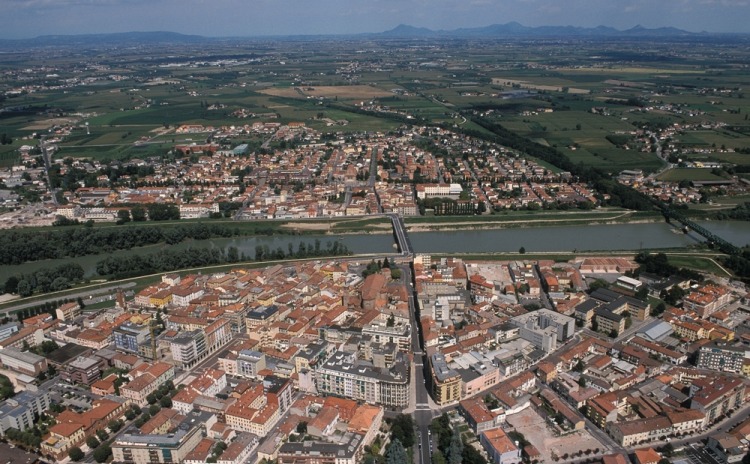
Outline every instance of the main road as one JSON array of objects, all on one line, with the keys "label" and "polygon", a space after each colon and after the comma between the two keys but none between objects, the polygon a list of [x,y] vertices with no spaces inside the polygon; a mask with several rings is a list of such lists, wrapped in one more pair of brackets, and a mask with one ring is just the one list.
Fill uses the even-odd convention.
[{"label": "main road", "polygon": [[[415,393],[415,400],[413,417],[417,430],[417,447],[414,451],[415,464],[429,464],[431,461],[429,440],[430,440],[429,426],[434,416],[434,412],[430,402],[430,398],[427,389],[425,373],[429,371],[428,361],[422,345],[421,334],[421,327],[419,323],[419,311],[414,278],[411,267],[411,262],[400,266],[404,281],[410,290],[408,297],[410,320],[412,328],[411,335],[411,345],[413,356],[413,367],[412,388]],[[399,218],[391,217],[395,220]]]}]

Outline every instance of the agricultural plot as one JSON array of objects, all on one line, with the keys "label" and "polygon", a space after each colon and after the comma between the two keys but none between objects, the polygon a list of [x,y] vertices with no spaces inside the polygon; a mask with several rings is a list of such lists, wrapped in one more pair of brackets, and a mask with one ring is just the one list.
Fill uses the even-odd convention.
[{"label": "agricultural plot", "polygon": [[658,179],[666,181],[678,182],[682,180],[695,181],[710,181],[725,180],[725,179],[712,173],[711,169],[689,168],[675,168],[664,172],[658,176]]},{"label": "agricultural plot", "polygon": [[310,97],[317,98],[322,97],[326,98],[355,99],[368,99],[391,96],[392,92],[365,85],[353,85],[349,86],[301,86],[290,88],[276,87],[263,90],[260,92],[269,95],[290,98],[306,98]]}]

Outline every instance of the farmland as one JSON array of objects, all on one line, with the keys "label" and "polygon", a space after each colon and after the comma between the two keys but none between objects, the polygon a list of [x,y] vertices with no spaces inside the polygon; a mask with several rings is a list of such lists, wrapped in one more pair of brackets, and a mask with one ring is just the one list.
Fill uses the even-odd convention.
[{"label": "farmland", "polygon": [[[476,48],[469,43],[437,48],[408,41],[370,44],[366,58],[359,54],[359,42],[320,42],[313,54],[309,43],[256,44],[251,41],[228,46],[205,44],[191,60],[174,54],[170,47],[154,48],[152,55],[165,54],[161,67],[152,66],[140,56],[121,52],[116,65],[91,75],[92,84],[74,86],[64,92],[42,87],[7,102],[30,109],[22,115],[3,114],[3,126],[10,136],[21,139],[51,128],[72,123],[77,132],[60,145],[61,156],[115,159],[155,156],[168,152],[172,143],[185,142],[168,129],[184,124],[202,124],[216,127],[241,124],[238,111],[254,120],[300,121],[317,130],[347,132],[396,130],[400,123],[390,115],[481,131],[466,116],[478,113],[535,142],[557,149],[572,161],[615,173],[628,168],[657,172],[665,165],[653,151],[643,150],[633,135],[644,124],[701,123],[707,128],[673,136],[672,144],[696,150],[684,156],[684,161],[746,163],[748,156],[733,150],[750,146],[749,105],[740,89],[747,75],[730,67],[719,71],[711,65],[710,54],[691,44],[670,44],[678,57],[654,66],[652,53],[659,54],[660,44],[626,62],[617,58],[627,44],[584,42],[574,49],[556,44],[526,44],[489,41]],[[672,170],[664,177],[670,180],[711,178],[685,170]],[[0,164],[9,165],[19,144],[0,147]],[[57,60],[59,80],[73,77],[67,57]],[[229,67],[204,65],[214,56],[224,56],[233,64]],[[735,63],[743,63],[747,56],[734,44],[728,45]],[[387,109],[381,116],[360,111],[371,103],[375,112]],[[5,83],[12,88],[15,76],[11,73]],[[168,130],[160,137],[153,134],[160,127]],[[0,62],[0,69],[10,70],[12,64]],[[545,55],[554,55],[556,60],[544,60]],[[721,127],[709,128],[712,123],[721,123]]]}]

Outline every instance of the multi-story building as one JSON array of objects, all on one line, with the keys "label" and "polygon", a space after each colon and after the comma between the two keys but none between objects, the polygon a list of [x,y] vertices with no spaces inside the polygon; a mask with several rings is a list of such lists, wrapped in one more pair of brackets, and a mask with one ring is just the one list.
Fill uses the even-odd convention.
[{"label": "multi-story building", "polygon": [[101,378],[102,371],[106,364],[102,359],[93,357],[80,356],[76,359],[67,365],[65,369],[61,373],[62,379],[70,383],[78,383],[87,385],[91,385],[96,381]]},{"label": "multi-story building", "polygon": [[335,443],[306,441],[304,442],[287,442],[280,446],[278,453],[278,462],[281,464],[356,464],[362,461],[363,449],[363,436],[356,433],[348,432]]},{"label": "multi-story building", "polygon": [[125,398],[130,400],[135,403],[142,406],[146,404],[148,395],[153,392],[164,383],[174,378],[174,366],[163,362],[156,362],[149,365],[141,365],[129,374],[134,379],[120,388],[120,395]]},{"label": "multi-story building", "polygon": [[244,391],[240,397],[231,405],[227,408],[225,416],[227,424],[236,430],[250,432],[262,437],[267,435],[280,417],[278,397],[265,394],[262,386],[256,384]]},{"label": "multi-story building", "polygon": [[0,351],[0,362],[2,366],[10,370],[35,377],[41,373],[46,371],[48,367],[46,359],[33,353],[29,352],[21,351],[15,348],[5,348]]},{"label": "multi-story building", "polygon": [[292,394],[293,388],[293,383],[290,379],[274,376],[267,376],[263,382],[265,391],[268,397],[268,402],[276,402],[279,407],[279,414],[282,415],[291,407],[293,400]]},{"label": "multi-story building", "polygon": [[59,423],[49,427],[49,435],[46,440],[42,441],[41,445],[41,449],[44,454],[52,456],[59,460],[61,460],[66,457],[69,449],[84,442],[85,436],[85,428],[83,424],[79,423]]},{"label": "multi-story building", "polygon": [[625,316],[616,313],[610,310],[606,306],[597,308],[594,310],[595,318],[595,322],[597,325],[597,331],[605,333],[611,333],[613,332],[619,334],[623,332],[625,328],[626,320]]},{"label": "multi-story building", "polygon": [[316,371],[316,387],[320,393],[334,395],[364,401],[371,404],[379,404],[398,407],[404,407],[408,405],[409,395],[409,369],[408,362],[404,357],[400,357],[390,368],[378,368],[369,363],[357,360],[356,355],[338,351]]},{"label": "multi-story building", "polygon": [[221,455],[217,461],[217,464],[240,464],[250,462],[250,457],[253,451],[258,445],[259,441],[257,436],[253,434],[242,432],[240,432]]},{"label": "multi-story building", "polygon": [[206,338],[206,343],[207,351],[211,353],[224,346],[232,340],[233,333],[231,327],[231,320],[226,318],[220,318],[206,326],[204,330]]},{"label": "multi-story building", "polygon": [[609,423],[607,429],[608,434],[618,443],[622,446],[627,447],[668,436],[671,434],[672,426],[668,418],[663,416],[654,417],[625,422],[619,422]]},{"label": "multi-story building", "polygon": [[191,286],[187,287],[181,287],[177,288],[172,291],[172,299],[171,304],[177,306],[187,306],[191,301],[201,297],[204,293],[204,291],[201,287],[195,286]]},{"label": "multi-story building", "polygon": [[701,369],[707,369],[725,372],[741,373],[745,357],[746,349],[743,347],[732,346],[722,342],[715,342],[702,346],[699,351],[696,366]]},{"label": "multi-story building", "polygon": [[237,364],[237,375],[248,378],[256,378],[259,371],[266,368],[266,357],[263,353],[253,350],[241,350],[238,354],[236,362]]},{"label": "multi-story building", "polygon": [[128,321],[115,328],[113,331],[113,336],[116,350],[124,352],[138,354],[139,346],[150,339],[150,331],[148,325],[139,325]]},{"label": "multi-story building", "polygon": [[11,428],[21,431],[34,427],[34,417],[40,415],[50,407],[50,396],[48,392],[41,390],[37,392],[24,391],[11,398],[6,399],[0,408],[0,436],[4,436],[6,431]]},{"label": "multi-story building", "polygon": [[521,451],[502,429],[496,427],[495,429],[487,430],[481,433],[480,438],[480,442],[488,453],[491,463],[496,464],[520,464],[522,460],[521,457]]},{"label": "multi-story building", "polygon": [[33,326],[29,327],[22,327],[19,331],[12,334],[8,337],[0,341],[0,350],[10,348],[16,348],[20,350],[26,346],[33,347],[41,344],[44,340],[44,332],[40,327]]},{"label": "multi-story building", "polygon": [[463,190],[460,184],[452,183],[454,184],[419,184],[416,186],[417,198],[421,199],[443,197],[447,198],[458,199]]},{"label": "multi-story building", "polygon": [[328,357],[332,348],[325,340],[318,343],[311,343],[307,345],[300,351],[296,353],[294,358],[296,370],[298,372],[313,370],[321,363],[325,361]]},{"label": "multi-story building", "polygon": [[57,318],[65,322],[69,321],[80,315],[81,310],[79,305],[75,302],[67,303],[62,305],[56,309],[56,314]]},{"label": "multi-story building", "polygon": [[461,399],[461,377],[459,373],[449,367],[442,353],[434,353],[430,358],[432,370],[431,371],[432,375],[430,384],[432,388],[431,392],[434,401],[439,405],[444,405],[456,402]]},{"label": "multi-story building", "polygon": [[0,340],[4,340],[8,338],[13,334],[18,332],[20,328],[20,324],[16,323],[9,323],[0,325]]},{"label": "multi-story building", "polygon": [[207,353],[207,349],[205,333],[201,328],[190,332],[186,332],[173,339],[170,343],[170,348],[174,362],[186,367],[192,366]]},{"label": "multi-story building", "polygon": [[96,401],[91,409],[79,414],[69,410],[64,411],[56,417],[57,424],[53,425],[49,430],[50,434],[41,442],[42,453],[54,456],[58,461],[66,457],[69,449],[76,446],[81,446],[86,438],[94,435],[97,430],[104,429],[111,420],[120,417],[124,412],[127,406],[125,401],[115,401],[105,398]]},{"label": "multi-story building", "polygon": [[460,413],[466,418],[467,423],[475,433],[479,434],[485,431],[500,427],[506,416],[504,412],[494,413],[489,408],[481,396],[474,397],[460,401],[459,409]]},{"label": "multi-story building", "polygon": [[411,332],[409,324],[400,324],[392,326],[377,321],[373,321],[362,328],[362,334],[370,335],[374,343],[393,343],[397,345],[402,352],[409,352],[411,349]]},{"label": "multi-story building", "polygon": [[742,379],[723,375],[721,376],[713,376],[694,380],[691,389],[692,398],[691,399],[690,408],[699,410],[705,414],[707,424],[713,423],[721,416],[725,414],[730,410],[740,407],[744,403],[745,395],[745,385]]},{"label": "multi-story building", "polygon": [[112,451],[115,462],[126,462],[136,464],[165,463],[178,463],[183,461],[189,452],[193,450],[202,439],[201,427],[203,423],[186,418],[172,433],[164,434],[144,434],[134,427],[129,428],[126,432],[119,435],[112,445]]},{"label": "multi-story building", "polygon": [[725,464],[733,464],[742,462],[746,454],[746,446],[736,437],[725,432],[717,432],[709,436],[706,447],[710,450],[712,455],[716,457],[716,461]]},{"label": "multi-story building", "polygon": [[575,331],[575,319],[553,311],[545,309],[531,312],[512,318],[510,322],[515,326],[520,328],[519,334],[521,338],[530,342],[546,352],[554,351],[557,347],[557,342],[562,342],[572,337]]}]

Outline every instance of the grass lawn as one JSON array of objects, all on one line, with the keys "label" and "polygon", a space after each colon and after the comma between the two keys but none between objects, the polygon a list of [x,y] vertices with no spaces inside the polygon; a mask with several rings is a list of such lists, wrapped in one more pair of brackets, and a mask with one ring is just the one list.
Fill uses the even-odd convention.
[{"label": "grass lawn", "polygon": [[658,180],[678,182],[682,180],[697,181],[726,180],[723,178],[711,173],[711,169],[689,168],[675,168],[667,171],[658,176]]},{"label": "grass lawn", "polygon": [[714,274],[721,276],[731,275],[725,271],[714,261],[719,259],[717,258],[711,259],[710,257],[702,256],[676,255],[672,255],[668,254],[668,260],[670,264],[676,266]]}]

